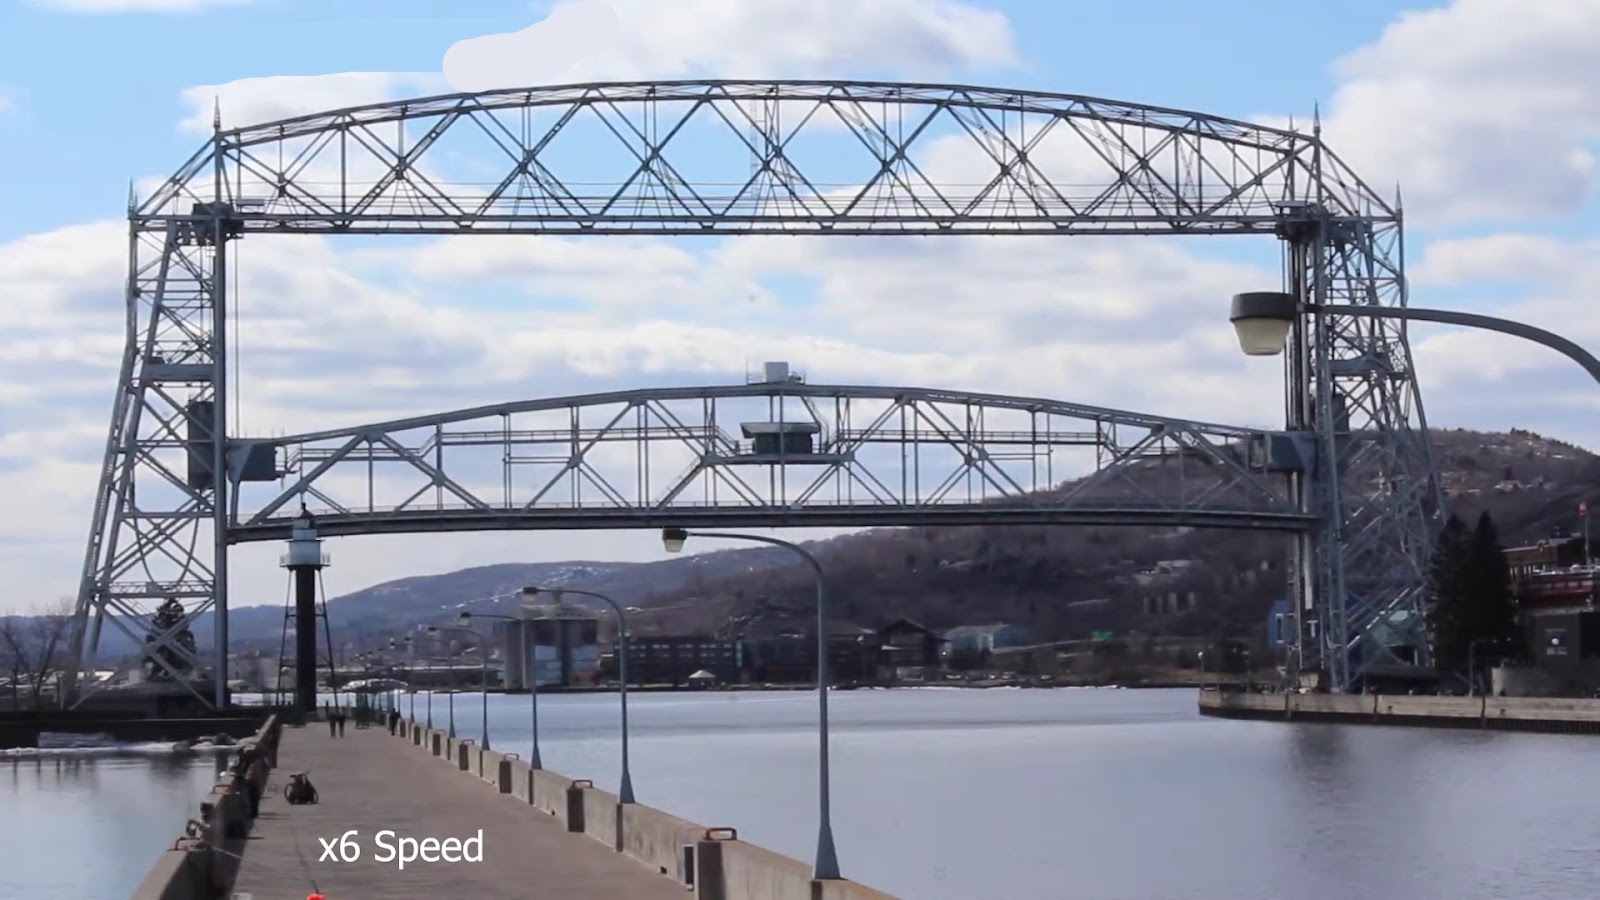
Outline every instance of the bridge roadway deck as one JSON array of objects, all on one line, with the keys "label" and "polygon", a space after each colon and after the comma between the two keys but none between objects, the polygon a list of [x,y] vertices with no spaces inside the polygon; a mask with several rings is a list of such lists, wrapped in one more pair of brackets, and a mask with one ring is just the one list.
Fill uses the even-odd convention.
[{"label": "bridge roadway deck", "polygon": [[[244,852],[234,893],[252,900],[302,900],[316,887],[330,900],[416,900],[439,897],[521,900],[552,898],[623,900],[683,899],[684,888],[586,835],[569,833],[556,817],[538,815],[524,802],[498,793],[492,785],[413,747],[410,741],[390,737],[385,729],[347,729],[345,738],[330,738],[325,725],[313,723],[304,728],[284,728],[275,771]],[[468,837],[483,829],[482,862],[409,863],[402,872],[395,864],[374,862],[373,835],[384,828],[410,837]],[[348,829],[358,829],[361,858],[353,863],[322,861],[319,838],[335,840]],[[291,773],[308,770],[320,796],[317,805],[291,806],[281,792]]]}]

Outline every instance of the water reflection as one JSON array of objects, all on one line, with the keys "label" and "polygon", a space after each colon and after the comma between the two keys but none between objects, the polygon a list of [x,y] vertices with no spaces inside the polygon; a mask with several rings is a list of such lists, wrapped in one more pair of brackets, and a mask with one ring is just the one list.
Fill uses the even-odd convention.
[{"label": "water reflection", "polygon": [[157,854],[170,845],[195,807],[214,784],[217,760],[193,757],[104,757],[62,755],[0,761],[0,811],[0,897],[33,900],[122,900],[142,878]]}]

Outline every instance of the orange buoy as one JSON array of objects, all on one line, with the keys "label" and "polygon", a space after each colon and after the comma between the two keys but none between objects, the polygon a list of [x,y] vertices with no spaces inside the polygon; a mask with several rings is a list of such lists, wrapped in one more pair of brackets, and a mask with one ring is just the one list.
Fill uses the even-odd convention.
[{"label": "orange buoy", "polygon": [[319,892],[313,892],[307,895],[307,900],[325,900],[324,895]]}]

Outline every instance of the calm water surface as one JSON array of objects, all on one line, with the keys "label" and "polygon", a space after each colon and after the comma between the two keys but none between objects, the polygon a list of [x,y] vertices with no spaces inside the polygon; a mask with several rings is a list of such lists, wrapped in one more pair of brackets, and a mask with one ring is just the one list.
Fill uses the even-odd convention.
[{"label": "calm water surface", "polygon": [[158,854],[170,846],[217,778],[216,762],[209,758],[78,758],[60,756],[19,760],[0,757],[0,898],[7,900],[126,900]]},{"label": "calm water surface", "polygon": [[[1600,812],[1589,789],[1598,745],[1594,738],[1207,720],[1194,714],[1194,691],[994,690],[841,691],[832,695],[835,832],[845,875],[915,900],[1202,900],[1390,898],[1456,900],[1594,898]],[[633,779],[639,801],[706,824],[735,826],[744,838],[809,861],[815,845],[815,694],[636,694],[631,697]],[[76,900],[122,899],[212,783],[211,762],[162,766],[118,760],[79,764],[0,761],[0,897]],[[619,770],[616,695],[541,696],[541,744],[547,767],[615,790]],[[530,733],[527,696],[491,697],[488,706],[494,748],[527,754]],[[456,696],[456,724],[463,737],[477,737],[482,714],[477,694]],[[95,851],[62,866],[62,848],[76,843]],[[449,708],[443,696],[433,698],[434,721],[443,725]]]}]

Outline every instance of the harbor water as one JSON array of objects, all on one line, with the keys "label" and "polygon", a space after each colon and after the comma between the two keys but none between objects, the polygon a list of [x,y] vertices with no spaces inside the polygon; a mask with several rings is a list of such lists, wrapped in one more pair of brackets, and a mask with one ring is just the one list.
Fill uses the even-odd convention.
[{"label": "harbor water", "polygon": [[[920,689],[835,692],[832,696],[834,829],[844,875],[914,900],[1130,900],[1326,898],[1492,900],[1527,897],[1561,900],[1592,897],[1593,847],[1600,843],[1600,823],[1586,790],[1596,739],[1571,736],[1215,720],[1197,716],[1193,690],[1010,690]],[[638,801],[710,826],[733,826],[746,839],[809,861],[816,835],[816,697],[806,692],[714,692],[630,695],[632,770]],[[215,761],[206,757],[103,758],[65,754],[0,760],[0,896],[48,900],[121,900],[178,832],[214,779]],[[546,767],[615,790],[620,771],[616,694],[540,695],[541,747]],[[530,730],[528,695],[492,696],[487,710],[492,747],[528,755]],[[454,696],[455,727],[462,737],[479,738],[483,709],[475,692]],[[431,698],[433,721],[446,724],[451,701],[441,694]],[[428,694],[414,700],[419,719],[427,715]]]}]

